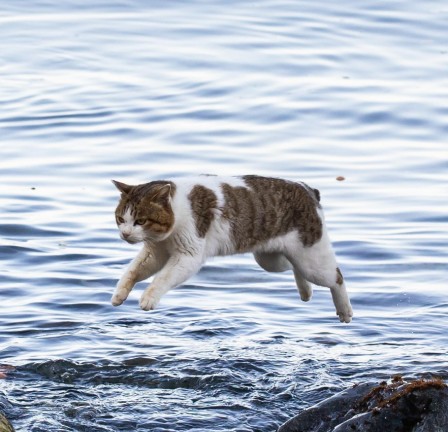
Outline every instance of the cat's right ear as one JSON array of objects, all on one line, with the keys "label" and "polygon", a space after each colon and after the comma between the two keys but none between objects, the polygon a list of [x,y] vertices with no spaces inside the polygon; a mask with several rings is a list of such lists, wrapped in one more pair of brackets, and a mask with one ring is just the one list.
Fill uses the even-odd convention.
[{"label": "cat's right ear", "polygon": [[112,180],[113,183],[120,192],[126,195],[131,191],[132,187],[132,186],[126,184],[118,181]]}]

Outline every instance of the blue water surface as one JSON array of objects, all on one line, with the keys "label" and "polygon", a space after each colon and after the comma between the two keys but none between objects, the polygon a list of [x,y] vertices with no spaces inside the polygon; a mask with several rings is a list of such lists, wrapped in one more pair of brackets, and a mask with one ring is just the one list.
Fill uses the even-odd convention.
[{"label": "blue water surface", "polygon": [[[359,381],[385,379],[398,372],[412,378],[426,372],[448,378],[448,199],[448,8],[444,2],[291,0],[231,1],[89,1],[21,0],[2,4],[0,11],[0,131],[0,368],[1,408],[19,432],[110,431],[273,431],[295,413]],[[328,289],[316,288],[312,302],[301,303],[291,273],[269,274],[259,268],[250,255],[211,259],[198,275],[165,296],[156,311],[142,312],[137,303],[145,283],[140,283],[124,305],[116,309],[109,304],[115,283],[139,248],[120,241],[113,217],[118,195],[110,179],[134,183],[206,172],[227,175],[252,173],[304,181],[321,191],[329,231],[351,296],[355,317],[349,326],[338,322]]]}]

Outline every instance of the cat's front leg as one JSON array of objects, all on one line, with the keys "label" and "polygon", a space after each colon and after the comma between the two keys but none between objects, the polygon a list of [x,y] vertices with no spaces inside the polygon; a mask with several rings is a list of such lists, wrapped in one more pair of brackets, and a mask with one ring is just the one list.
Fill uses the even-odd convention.
[{"label": "cat's front leg", "polygon": [[203,262],[201,257],[182,254],[177,254],[169,259],[166,264],[147,289],[143,292],[140,302],[140,308],[147,311],[155,308],[163,295],[171,289],[181,284],[198,272]]},{"label": "cat's front leg", "polygon": [[142,249],[130,264],[118,283],[111,301],[112,305],[117,306],[121,305],[127,298],[136,283],[145,279],[157,273],[163,266],[166,262],[167,259],[161,251],[156,251],[145,244]]}]

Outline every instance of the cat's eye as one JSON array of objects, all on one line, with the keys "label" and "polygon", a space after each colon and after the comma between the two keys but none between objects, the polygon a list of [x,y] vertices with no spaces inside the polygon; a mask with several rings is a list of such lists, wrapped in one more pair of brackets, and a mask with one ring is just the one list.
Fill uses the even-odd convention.
[{"label": "cat's eye", "polygon": [[142,218],[138,218],[140,219],[135,220],[134,225],[144,225],[146,223],[146,219]]},{"label": "cat's eye", "polygon": [[116,217],[118,223],[121,224],[125,222],[123,217],[119,216]]}]

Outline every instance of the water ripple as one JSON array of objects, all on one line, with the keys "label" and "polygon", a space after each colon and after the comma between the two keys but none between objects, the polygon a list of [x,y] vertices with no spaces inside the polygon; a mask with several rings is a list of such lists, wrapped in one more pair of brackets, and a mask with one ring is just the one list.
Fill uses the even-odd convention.
[{"label": "water ripple", "polygon": [[[447,12],[438,3],[323,1],[319,3],[263,0],[254,5],[240,2],[106,2],[98,0],[84,4],[35,0],[5,3],[2,16],[1,63],[0,229],[0,338],[1,368],[7,368],[0,405],[19,431],[253,431],[271,431],[298,411],[358,381],[386,379],[395,372],[414,376],[427,371],[447,377],[447,256],[446,205],[448,100]],[[305,181],[320,190],[330,233],[354,305],[355,319],[348,327],[338,323],[328,290],[316,287],[311,303],[301,302],[291,273],[269,274],[258,268],[250,255],[211,260],[198,275],[163,298],[158,309],[148,314],[138,308],[138,298],[147,283],[141,282],[120,309],[109,305],[114,285],[137,249],[119,241],[113,215],[118,196],[110,182],[112,178],[133,183],[159,178],[172,178],[200,172],[228,175],[254,173]]]}]

